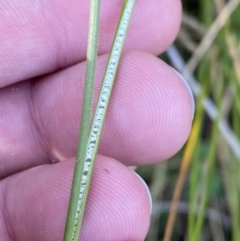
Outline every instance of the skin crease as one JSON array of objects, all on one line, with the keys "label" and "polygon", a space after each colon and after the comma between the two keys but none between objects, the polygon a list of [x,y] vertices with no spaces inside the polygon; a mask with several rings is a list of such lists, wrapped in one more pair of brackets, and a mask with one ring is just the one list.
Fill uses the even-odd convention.
[{"label": "skin crease", "polygon": [[[69,197],[77,142],[85,67],[88,23],[88,0],[73,0],[70,5],[68,0],[55,1],[51,0],[41,1],[14,0],[5,2],[1,0],[0,9],[2,13],[0,24],[0,134],[0,211],[0,236],[3,241],[62,240]],[[181,5],[179,0],[138,0],[135,7],[111,100],[102,136],[99,152],[94,171],[80,240],[144,240],[148,230],[150,221],[150,203],[145,189],[141,181],[125,166],[132,165],[145,165],[163,160],[175,154],[183,145],[187,139],[191,126],[192,118],[191,99],[183,83],[170,67],[154,56],[164,51],[174,40],[178,32],[181,20]],[[99,47],[94,100],[95,105],[115,28],[121,8],[122,0],[102,1]]]}]

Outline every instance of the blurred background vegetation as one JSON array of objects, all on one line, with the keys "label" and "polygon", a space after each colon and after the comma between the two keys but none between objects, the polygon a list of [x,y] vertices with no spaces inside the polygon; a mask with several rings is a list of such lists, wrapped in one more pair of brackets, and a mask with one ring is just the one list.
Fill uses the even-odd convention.
[{"label": "blurred background vegetation", "polygon": [[[240,8],[238,0],[183,0],[183,20],[181,30],[177,40],[167,53],[159,56],[183,73],[188,80],[194,92],[196,103],[196,110],[191,134],[189,140],[181,151],[168,161],[147,167],[137,169],[138,174],[142,175],[150,188],[153,199],[153,208],[150,231],[146,239],[148,241],[156,241],[160,240],[169,241],[196,241],[200,240],[207,241],[240,241],[240,235],[240,102]],[[226,21],[220,31],[215,37],[213,33],[221,24],[224,17]]]}]

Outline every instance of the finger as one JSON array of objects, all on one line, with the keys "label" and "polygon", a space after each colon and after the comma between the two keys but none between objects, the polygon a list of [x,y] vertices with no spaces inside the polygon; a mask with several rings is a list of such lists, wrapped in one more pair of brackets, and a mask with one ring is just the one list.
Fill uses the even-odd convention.
[{"label": "finger", "polygon": [[[80,1],[76,0],[70,2],[66,0],[56,1],[52,0],[44,1],[22,1],[18,0],[10,1],[2,1],[0,8],[2,15],[0,23],[0,60],[1,64],[0,73],[0,87],[26,79],[52,72],[64,67],[72,65],[86,58],[88,23],[89,1],[85,0]],[[174,39],[179,29],[181,14],[181,6],[179,0],[153,0],[149,1],[141,0],[136,3],[125,47],[127,49],[136,49],[157,54],[165,49]],[[113,1],[102,1],[101,11],[99,49],[99,56],[109,51],[121,9],[122,4],[121,0]],[[171,11],[171,17],[168,16]]]},{"label": "finger", "polygon": [[[2,182],[0,188],[0,202],[4,208],[2,212],[4,218],[5,224],[0,223],[0,227],[5,226],[5,230],[1,230],[0,236],[6,238],[3,240],[33,240],[37,241],[44,240],[48,241],[53,240],[57,241],[63,240],[63,235],[70,191],[74,160],[71,160],[52,165],[41,166],[10,177]],[[150,203],[148,195],[145,188],[137,177],[127,168],[115,160],[99,155],[94,171],[84,217],[81,240],[144,240],[149,226],[150,216]]]},{"label": "finger", "polygon": [[[145,53],[137,52],[131,52],[124,55],[121,62],[112,95],[100,143],[99,153],[117,159],[127,165],[144,165],[164,160],[175,154],[184,144],[188,136],[191,126],[193,112],[192,107],[192,99],[184,84],[173,70],[159,59]],[[75,156],[76,151],[80,118],[80,110],[82,99],[85,64],[79,64],[57,74],[51,75],[33,83],[24,83],[11,88],[6,88],[0,95],[2,122],[0,126],[1,155],[0,176],[25,169],[37,165],[51,161],[65,160]],[[95,89],[94,106],[96,105],[99,90],[107,59],[107,56],[100,56],[98,60]]]}]

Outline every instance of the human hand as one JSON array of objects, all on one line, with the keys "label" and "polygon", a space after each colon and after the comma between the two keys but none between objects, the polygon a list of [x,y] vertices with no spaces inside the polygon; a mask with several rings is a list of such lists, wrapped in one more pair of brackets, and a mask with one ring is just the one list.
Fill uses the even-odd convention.
[{"label": "human hand", "polygon": [[[23,241],[62,240],[63,236],[71,185],[77,143],[84,78],[88,28],[88,12],[89,0],[57,1],[50,0],[44,1],[13,0],[0,3],[1,12],[0,31],[0,151],[0,222],[0,236],[3,241],[12,240]],[[120,65],[105,123],[88,199],[81,236],[81,240],[144,240],[149,227],[151,201],[143,182],[126,167],[132,165],[145,165],[167,159],[178,151],[187,139],[191,126],[193,111],[193,101],[184,83],[170,67],[154,56],[164,51],[175,38],[179,28],[181,16],[180,0],[138,0],[135,7],[127,36],[124,53]],[[123,0],[102,1],[99,48],[99,56],[97,62],[96,84],[94,102],[95,106],[105,68],[109,51]]]}]

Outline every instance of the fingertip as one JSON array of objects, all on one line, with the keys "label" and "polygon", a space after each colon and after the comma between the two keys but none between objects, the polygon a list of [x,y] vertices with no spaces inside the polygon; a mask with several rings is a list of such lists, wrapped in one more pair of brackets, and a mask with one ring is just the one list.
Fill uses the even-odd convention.
[{"label": "fingertip", "polygon": [[[149,201],[145,189],[142,184],[130,170],[122,164],[113,159],[102,156],[98,156],[95,166],[87,203],[81,235],[81,240],[144,240],[147,233],[150,221],[149,206]],[[7,191],[5,197],[5,207],[8,221],[6,224],[13,235],[20,240],[62,240],[63,236],[70,192],[73,169],[74,163],[74,159],[51,165],[40,166],[31,170],[12,176],[4,181],[7,187]]]},{"label": "fingertip", "polygon": [[[97,222],[105,224],[99,232],[98,235],[105,238],[101,240],[143,240],[147,234],[150,223],[150,204],[146,189],[141,181],[124,165],[114,159],[99,155],[95,167],[87,204],[86,215],[86,219],[91,218]],[[97,240],[97,236],[91,236],[91,240]],[[105,236],[107,232],[109,236]]]}]

